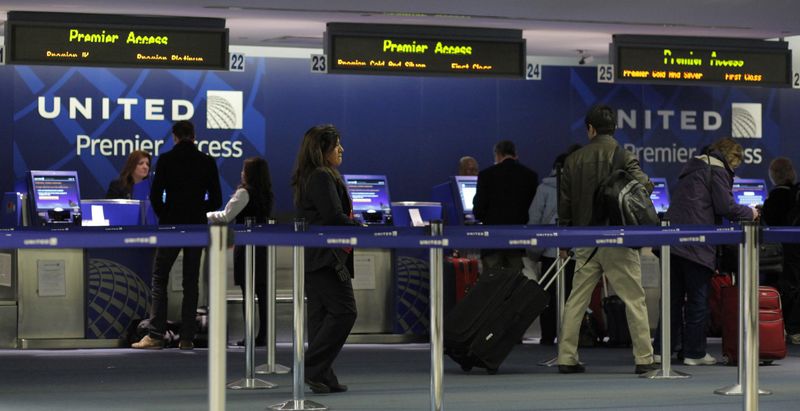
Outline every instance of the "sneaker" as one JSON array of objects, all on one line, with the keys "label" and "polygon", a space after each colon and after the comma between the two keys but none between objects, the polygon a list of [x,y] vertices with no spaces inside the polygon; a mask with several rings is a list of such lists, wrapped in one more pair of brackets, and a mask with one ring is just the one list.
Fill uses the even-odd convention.
[{"label": "sneaker", "polygon": [[794,345],[800,345],[800,333],[796,334],[790,334],[789,337],[789,342]]},{"label": "sneaker", "polygon": [[644,374],[653,371],[658,370],[661,368],[656,362],[649,364],[637,364],[635,367],[635,374]]},{"label": "sneaker", "polygon": [[683,363],[686,365],[694,366],[697,365],[713,365],[717,363],[717,359],[709,354],[707,354],[702,358],[697,359],[689,358],[684,358]]},{"label": "sneaker", "polygon": [[159,350],[164,347],[164,340],[160,339],[152,338],[148,335],[147,335],[137,342],[132,344],[131,347],[135,349],[144,349]]}]

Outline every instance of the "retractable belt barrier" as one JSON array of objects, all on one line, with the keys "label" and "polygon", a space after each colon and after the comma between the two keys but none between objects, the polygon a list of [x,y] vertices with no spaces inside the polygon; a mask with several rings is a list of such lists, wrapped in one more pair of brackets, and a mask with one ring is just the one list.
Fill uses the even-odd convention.
[{"label": "retractable belt barrier", "polygon": [[[233,226],[234,244],[262,246],[293,246],[299,254],[304,247],[424,248],[434,251],[446,248],[525,248],[534,246],[546,248],[603,247],[643,247],[654,246],[740,244],[745,248],[752,248],[759,242],[800,243],[800,227],[773,227],[762,230],[760,239],[753,235],[746,235],[740,225],[718,226],[612,227],[599,227],[555,228],[551,226],[447,226],[442,235],[427,228],[375,227],[333,227],[309,226],[306,231],[296,231],[292,225],[271,225],[251,226]],[[142,247],[209,247],[210,258],[214,259],[211,270],[224,270],[224,243],[226,239],[221,233],[213,234],[219,227],[203,225],[136,227],[73,227],[46,229],[38,228],[0,229],[0,249],[39,248],[107,248]],[[210,338],[209,359],[209,397],[212,410],[224,402],[224,384],[218,384],[225,372],[224,355],[212,358],[220,349],[224,350],[224,340]],[[431,405],[433,410],[440,410],[442,405],[441,363],[432,357]],[[757,369],[746,372],[744,402],[751,410],[757,402]],[[752,318],[757,318],[757,311],[752,304],[743,304],[741,315],[752,323]],[[744,273],[751,278],[758,264],[753,264],[752,253],[743,253],[749,256]],[[431,292],[441,292],[441,276],[431,276]],[[225,319],[223,311],[210,317],[221,321],[213,328],[224,331]],[[442,352],[441,339],[437,337],[432,343],[431,352]],[[224,282],[213,282],[209,292],[215,296],[215,287],[225,287]],[[432,307],[432,317],[441,315],[439,304]],[[303,400],[302,393],[295,393],[294,405]],[[758,344],[752,335],[745,341],[746,345]],[[224,310],[224,304],[216,304],[211,311]],[[747,347],[739,353],[753,353],[753,347]],[[441,335],[441,329],[431,331],[431,335]],[[432,322],[433,327],[440,328],[442,322]],[[441,257],[431,259],[441,265]],[[443,267],[430,267],[440,273]],[[295,381],[296,391],[301,381]],[[222,347],[211,347],[216,342]],[[295,255],[295,263],[301,260]]]}]

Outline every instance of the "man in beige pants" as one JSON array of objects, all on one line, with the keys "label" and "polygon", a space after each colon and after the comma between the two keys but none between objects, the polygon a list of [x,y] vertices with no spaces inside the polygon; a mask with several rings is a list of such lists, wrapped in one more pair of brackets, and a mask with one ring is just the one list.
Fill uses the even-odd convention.
[{"label": "man in beige pants", "polygon": [[[638,251],[625,247],[602,247],[598,248],[579,248],[575,250],[576,266],[571,293],[565,305],[562,326],[559,336],[558,368],[560,373],[580,373],[586,370],[580,362],[577,351],[580,327],[583,315],[591,299],[592,293],[603,272],[626,306],[627,321],[631,335],[636,374],[641,374],[658,368],[653,362],[653,354],[644,292],[641,282],[641,271]],[[612,137],[616,124],[616,116],[609,106],[593,106],[584,118],[590,143],[569,155],[564,163],[559,190],[559,224],[566,226],[583,226],[603,224],[593,220],[592,215],[594,194],[600,182],[611,173],[614,153],[619,143]],[[624,149],[625,169],[641,182],[652,189],[648,176],[643,173],[635,156]],[[562,249],[561,253],[564,258],[567,251]]]}]

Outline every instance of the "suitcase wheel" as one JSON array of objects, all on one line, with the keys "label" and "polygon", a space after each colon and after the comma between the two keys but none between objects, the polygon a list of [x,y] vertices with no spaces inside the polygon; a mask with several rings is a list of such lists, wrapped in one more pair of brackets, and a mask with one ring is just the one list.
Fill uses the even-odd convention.
[{"label": "suitcase wheel", "polygon": [[487,368],[486,370],[487,374],[492,375],[493,375],[497,374],[498,370],[497,368]]}]

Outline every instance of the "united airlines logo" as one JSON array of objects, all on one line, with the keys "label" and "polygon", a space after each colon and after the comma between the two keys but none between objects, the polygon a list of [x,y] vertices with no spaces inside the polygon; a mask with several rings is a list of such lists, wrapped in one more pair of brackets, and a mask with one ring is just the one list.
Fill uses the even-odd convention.
[{"label": "united airlines logo", "polygon": [[207,122],[206,127],[209,129],[243,129],[243,93],[240,91],[207,90]]},{"label": "united airlines logo", "polygon": [[733,138],[762,138],[762,105],[759,103],[732,103],[731,126],[732,129],[731,134]]},{"label": "united airlines logo", "polygon": [[55,237],[51,237],[49,238],[27,239],[23,240],[23,244],[27,246],[32,246],[36,245],[43,246],[58,246],[58,239]]}]

